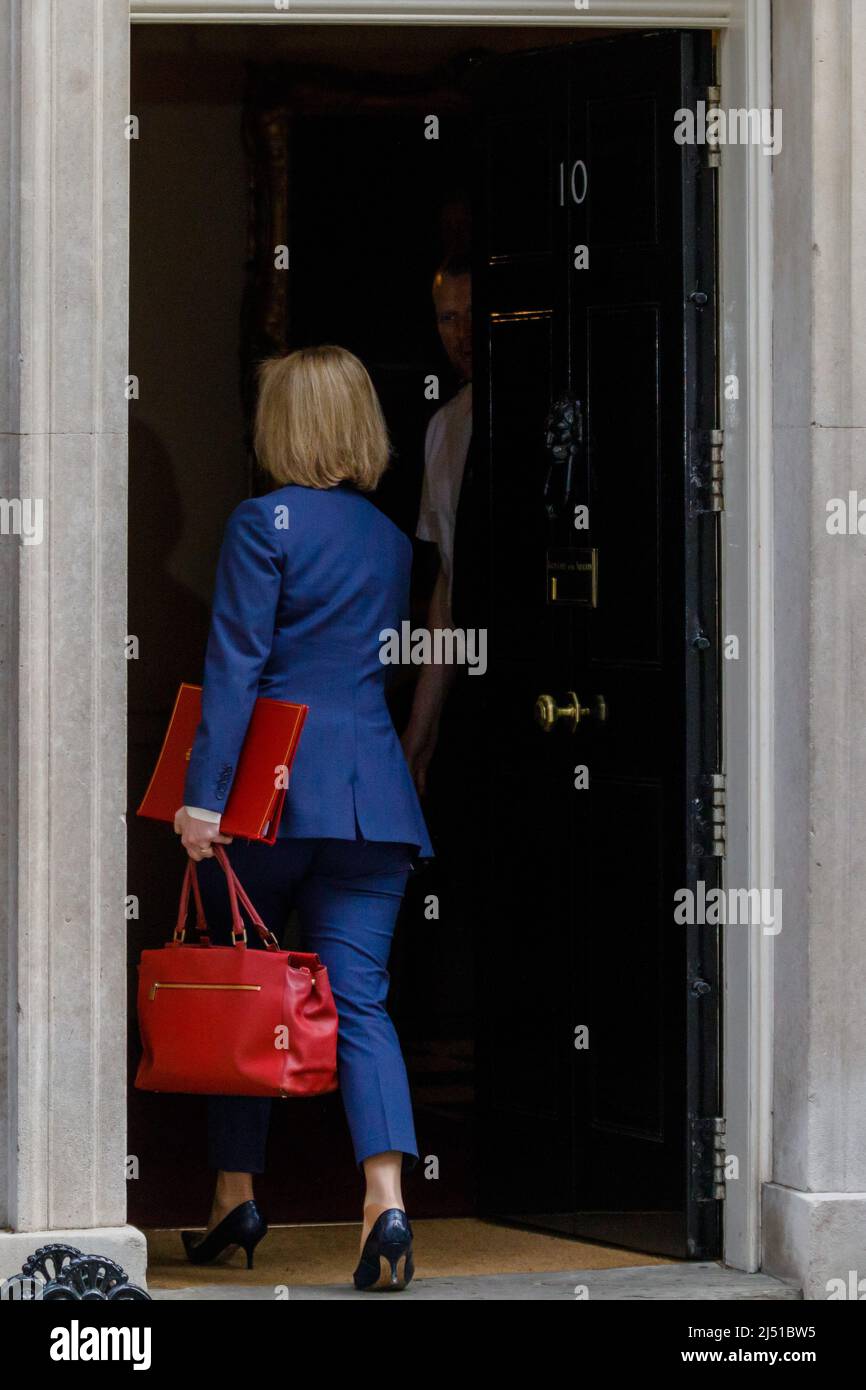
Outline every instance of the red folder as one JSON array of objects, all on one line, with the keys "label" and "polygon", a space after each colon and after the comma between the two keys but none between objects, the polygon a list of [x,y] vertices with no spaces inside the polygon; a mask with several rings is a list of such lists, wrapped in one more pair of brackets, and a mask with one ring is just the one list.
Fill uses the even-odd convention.
[{"label": "red folder", "polygon": [[[279,768],[284,767],[290,771],[309,706],[265,697],[257,697],[219,829],[227,835],[274,844],[287,788],[276,786]],[[176,812],[184,803],[184,787],[194,736],[201,717],[201,686],[184,682],[180,686],[164,741],[151,780],[136,813],[141,816],[173,823]]]}]

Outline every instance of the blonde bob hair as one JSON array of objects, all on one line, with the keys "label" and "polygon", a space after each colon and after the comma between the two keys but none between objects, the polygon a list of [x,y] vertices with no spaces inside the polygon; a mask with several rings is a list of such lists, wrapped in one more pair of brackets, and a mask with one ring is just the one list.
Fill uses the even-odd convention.
[{"label": "blonde bob hair", "polygon": [[281,484],[294,483],[321,489],[329,488],[348,480],[363,491],[373,491],[389,463],[390,447],[387,429],[376,391],[363,363],[343,347],[327,344],[297,350],[261,361],[257,373],[259,390],[254,431],[254,446],[261,465]]}]

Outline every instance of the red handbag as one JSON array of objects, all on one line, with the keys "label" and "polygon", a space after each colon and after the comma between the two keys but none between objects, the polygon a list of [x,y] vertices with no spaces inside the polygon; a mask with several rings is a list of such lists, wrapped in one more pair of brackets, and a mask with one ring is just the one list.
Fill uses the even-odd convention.
[{"label": "red handbag", "polygon": [[[219,946],[210,943],[193,859],[187,859],[174,938],[161,948],[142,951],[139,967],[138,1018],[143,1051],[134,1085],[148,1091],[285,1097],[316,1095],[337,1090],[337,1012],[325,967],[317,954],[282,950],[275,936],[268,930],[236,876],[222,845],[214,844],[213,851],[226,875],[231,906],[233,945]],[[242,903],[267,949],[248,949],[238,903]],[[198,942],[184,943],[191,885],[195,894]]]}]

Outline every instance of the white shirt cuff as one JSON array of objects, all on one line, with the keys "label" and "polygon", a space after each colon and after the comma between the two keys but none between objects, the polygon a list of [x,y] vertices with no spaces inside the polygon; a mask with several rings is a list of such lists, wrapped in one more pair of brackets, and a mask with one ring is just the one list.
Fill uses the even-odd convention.
[{"label": "white shirt cuff", "polygon": [[187,805],[184,808],[188,813],[192,817],[219,825],[222,813],[205,808],[201,808]]}]

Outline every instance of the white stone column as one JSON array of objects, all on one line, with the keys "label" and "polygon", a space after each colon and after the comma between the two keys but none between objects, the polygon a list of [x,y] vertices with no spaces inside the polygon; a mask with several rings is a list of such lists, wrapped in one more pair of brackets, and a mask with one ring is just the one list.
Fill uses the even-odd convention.
[{"label": "white stone column", "polygon": [[866,5],[856,0],[778,0],[774,4],[774,105],[783,110],[783,151],[774,161],[775,273],[774,380],[776,667],[777,883],[784,891],[784,927],[774,946],[774,1114],[773,1181],[765,1186],[763,1206],[763,1269],[801,1281],[805,1298],[828,1298],[828,1281],[866,1274],[866,536],[828,536],[826,504],[855,490],[866,499]]},{"label": "white stone column", "polygon": [[119,1260],[137,1282],[144,1282],[146,1251],[142,1235],[126,1225],[126,1118],[125,733],[127,314],[129,39],[128,0],[0,0],[0,52],[2,101],[0,243],[9,246],[4,278],[11,287],[0,322],[3,367],[0,391],[3,498],[42,499],[44,536],[39,545],[0,533],[0,698],[6,737],[0,747],[0,895],[4,941],[1,1046],[5,1055],[0,1103],[0,1278],[9,1276],[38,1245],[60,1239]]}]

